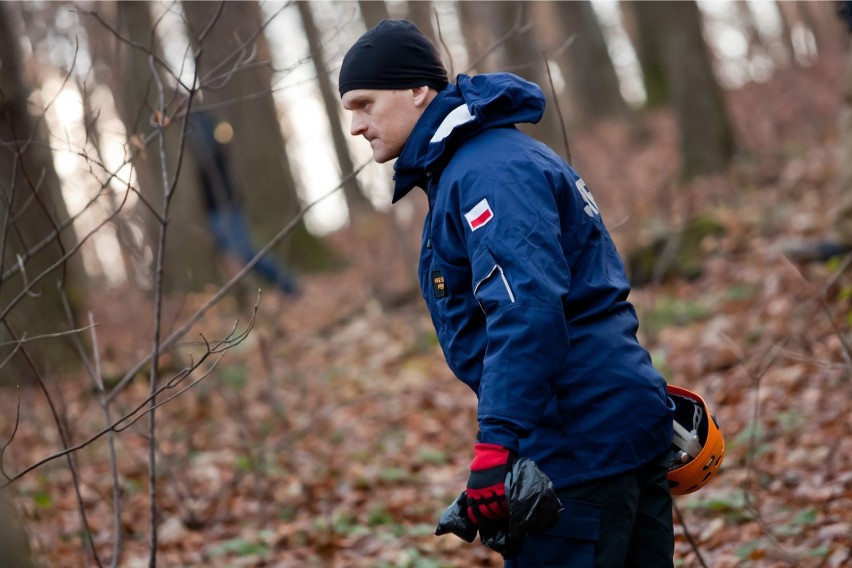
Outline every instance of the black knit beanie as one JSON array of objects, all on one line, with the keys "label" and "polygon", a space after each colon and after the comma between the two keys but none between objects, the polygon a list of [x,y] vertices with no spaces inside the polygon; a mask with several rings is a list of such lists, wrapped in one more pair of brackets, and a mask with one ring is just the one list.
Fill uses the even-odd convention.
[{"label": "black knit beanie", "polygon": [[348,91],[356,89],[375,89],[382,90],[405,89],[423,86],[428,86],[440,91],[448,84],[447,72],[442,63],[434,45],[414,24],[406,20],[384,20],[360,37],[344,57],[339,76],[339,90],[341,97]]}]

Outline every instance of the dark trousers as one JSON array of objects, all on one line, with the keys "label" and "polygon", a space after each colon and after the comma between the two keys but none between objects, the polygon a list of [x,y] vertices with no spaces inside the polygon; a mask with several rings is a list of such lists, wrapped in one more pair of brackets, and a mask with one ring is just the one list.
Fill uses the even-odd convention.
[{"label": "dark trousers", "polygon": [[672,502],[666,477],[668,461],[668,451],[664,455],[635,470],[614,476],[568,487],[557,491],[564,508],[557,524],[544,534],[528,535],[518,556],[505,562],[505,568],[672,568],[674,544],[672,517]]}]

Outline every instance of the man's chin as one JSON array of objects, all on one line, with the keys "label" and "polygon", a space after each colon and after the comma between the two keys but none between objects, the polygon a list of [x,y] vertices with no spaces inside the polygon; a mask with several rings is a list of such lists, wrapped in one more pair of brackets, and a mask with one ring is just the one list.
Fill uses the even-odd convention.
[{"label": "man's chin", "polygon": [[378,150],[374,149],[373,152],[373,159],[376,163],[383,164],[390,161],[395,159],[399,156],[399,152],[392,152],[382,149]]}]

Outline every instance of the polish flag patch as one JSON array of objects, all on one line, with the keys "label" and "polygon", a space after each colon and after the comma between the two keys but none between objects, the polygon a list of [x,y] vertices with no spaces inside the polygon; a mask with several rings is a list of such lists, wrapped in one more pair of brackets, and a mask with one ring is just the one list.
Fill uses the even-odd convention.
[{"label": "polish flag patch", "polygon": [[472,231],[475,231],[488,223],[494,216],[493,212],[486,199],[483,199],[464,215]]}]

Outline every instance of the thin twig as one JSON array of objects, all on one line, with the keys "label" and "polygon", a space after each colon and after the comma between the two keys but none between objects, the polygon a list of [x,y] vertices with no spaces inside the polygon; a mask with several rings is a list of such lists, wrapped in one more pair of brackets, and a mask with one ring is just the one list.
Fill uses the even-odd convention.
[{"label": "thin twig", "polygon": [[[114,436],[114,432],[109,432],[106,437],[109,450],[112,482],[113,516],[113,548],[110,568],[116,568],[121,558],[121,495]],[[99,401],[103,411],[106,424],[112,423],[110,407],[106,400],[106,392],[102,378],[97,332],[93,315],[90,311],[89,318],[91,333],[92,349],[94,361],[93,378],[97,387],[99,397]]]},{"label": "thin twig", "polygon": [[[160,169],[162,177],[162,199],[160,216],[164,221],[160,223],[155,260],[154,293],[154,314],[151,357],[152,364],[149,370],[149,389],[150,405],[148,415],[148,478],[150,526],[150,545],[149,568],[156,568],[158,541],[158,511],[156,503],[157,490],[156,483],[156,397],[159,374],[160,340],[162,332],[162,322],[164,287],[164,276],[166,245],[169,223],[169,215],[171,199],[174,193],[174,187],[169,179],[168,164],[165,148],[166,109],[164,102],[164,88],[154,65],[154,58],[149,56],[149,64],[152,69],[152,75],[157,83],[161,119],[156,125],[156,132],[158,137],[160,158]],[[178,177],[179,167],[174,176],[175,182]],[[185,130],[187,122],[184,118],[183,129]]]},{"label": "thin twig", "polygon": [[[373,161],[369,159],[356,168],[351,174],[344,177],[339,184],[302,208],[287,225],[282,228],[267,244],[256,253],[254,257],[210,298],[191,316],[187,319],[183,326],[177,329],[161,343],[161,350],[165,350],[171,347],[191,329],[193,325],[203,317],[205,313],[215,305],[238,283],[253,270],[255,265],[279,243],[290,234],[312,208],[338,191],[354,177]],[[129,370],[116,385],[108,395],[108,402],[112,401],[127,385],[151,360],[151,355],[147,355]]]},{"label": "thin twig", "polygon": [[[90,330],[94,360],[94,365],[90,360],[78,336],[72,336],[72,341],[98,392],[101,406],[105,416],[105,422],[108,426],[112,421],[109,406],[104,402],[105,394],[104,384],[102,379],[96,325],[93,315],[90,311],[89,316],[89,326],[83,329]],[[108,432],[107,441],[110,454],[112,485],[113,511],[113,548],[110,568],[117,568],[121,555],[121,522],[120,515],[121,511],[120,488],[113,432]],[[62,293],[61,297],[67,320],[73,323],[74,315],[66,293]]]},{"label": "thin twig", "polygon": [[35,285],[50,274],[55,270],[62,267],[70,258],[80,250],[84,243],[115,217],[119,211],[115,211],[108,216],[87,234],[78,240],[74,247],[64,252],[63,255],[34,278],[13,298],[9,300],[0,312],[0,321],[3,321],[9,313],[23,298],[27,297],[29,293]]},{"label": "thin twig", "polygon": [[437,9],[433,6],[432,10],[434,14],[437,30],[437,35],[440,43],[447,57],[449,64],[449,76],[451,80],[455,77],[454,66],[454,61],[450,50],[443,36],[440,19]]},{"label": "thin twig", "polygon": [[[72,445],[33,463],[11,476],[6,476],[6,481],[0,485],[0,489],[7,487],[27,474],[53,460],[67,456],[88,446],[110,432],[120,432],[128,428],[142,417],[147,415],[151,408],[147,408],[152,399],[167,391],[175,389],[203,363],[211,356],[220,354],[240,344],[247,338],[255,323],[257,308],[256,304],[250,321],[245,331],[236,335],[236,324],[226,337],[216,342],[197,362],[182,370],[157,390],[153,397],[148,396],[129,412],[82,442]],[[161,406],[189,389],[185,388],[175,395],[160,401],[157,406]],[[190,385],[190,387],[201,381],[197,380]],[[209,370],[201,378],[206,378]]]},{"label": "thin twig", "polygon": [[[68,452],[65,456],[71,476],[77,502],[78,509],[85,531],[84,546],[87,545],[92,556],[99,568],[103,568],[94,541],[80,489],[79,475],[72,455]],[[62,445],[66,450],[71,446],[59,412],[48,389],[43,377],[26,348],[22,348],[21,353],[34,375],[45,397],[52,414]],[[13,338],[17,335],[6,320],[2,323],[7,331]],[[7,478],[6,486],[16,478]]]},{"label": "thin twig", "polygon": [[76,11],[85,16],[92,16],[120,42],[126,44],[132,49],[140,50],[157,62],[158,66],[165,70],[174,80],[180,86],[189,91],[189,87],[183,84],[179,77],[172,72],[170,66],[151,49],[147,46],[127,38],[103,19],[99,13],[93,10],[88,10],[75,6]]},{"label": "thin twig", "polygon": [[14,427],[7,441],[1,444],[0,445],[0,474],[2,474],[5,479],[10,480],[10,478],[5,471],[4,462],[3,458],[6,448],[11,444],[14,439],[18,429],[20,421],[21,395],[20,385],[16,385],[17,400]]},{"label": "thin twig", "polygon": [[[48,102],[31,131],[28,140],[23,146],[15,139],[14,143],[16,152],[21,157],[20,164],[20,170],[23,177],[31,191],[33,202],[37,204],[45,222],[52,227],[53,231],[58,233],[59,229],[56,220],[51,213],[51,209],[39,195],[38,188],[44,179],[45,171],[41,173],[38,183],[34,182],[27,167],[27,162],[21,158],[32,143],[39,131],[38,125],[45,117],[49,108],[53,105],[68,82],[76,66],[79,44],[75,42],[75,50],[72,60],[71,65],[53,99]],[[58,247],[63,258],[68,254],[61,238],[56,238],[54,242]],[[58,266],[60,270],[60,282],[65,282],[67,264],[63,262]],[[13,124],[11,123],[13,139],[17,138]],[[17,213],[22,216],[24,208]],[[21,242],[27,242],[22,237]]]},{"label": "thin twig", "polygon": [[751,512],[760,529],[774,544],[789,563],[791,567],[800,565],[794,556],[787,553],[762,515],[757,494],[753,489],[756,484],[754,479],[755,475],[754,461],[757,451],[758,441],[758,429],[760,410],[760,390],[762,379],[776,359],[786,340],[779,344],[773,344],[766,351],[754,370],[750,369],[741,359],[741,364],[752,379],[752,387],[754,400],[752,409],[751,428],[749,435],[749,445],[746,457],[746,479],[744,495],[746,508]]},{"label": "thin twig", "polygon": [[464,72],[467,73],[476,68],[487,56],[500,47],[515,35],[518,34],[524,33],[533,27],[533,23],[529,23],[522,26],[520,22],[516,22],[514,26],[476,59],[473,63],[470,64]]},{"label": "thin twig", "polygon": [[[84,327],[60,332],[43,334],[29,337],[25,336],[16,341],[0,342],[0,347],[3,347],[11,345],[21,345],[35,341],[45,339],[59,338],[81,333],[85,331],[89,330],[90,326],[86,326]],[[2,364],[0,364],[0,368],[2,368]]]},{"label": "thin twig", "polygon": [[698,561],[703,568],[709,568],[701,553],[697,542],[692,535],[687,526],[683,515],[674,499],[672,502],[673,509],[683,530],[686,539],[695,554]]},{"label": "thin twig", "polygon": [[567,131],[564,118],[561,110],[561,106],[559,102],[559,97],[554,85],[546,52],[547,51],[543,50],[541,52],[551,91],[556,108],[566,153],[566,161],[570,164],[572,160]]},{"label": "thin twig", "polygon": [[827,291],[847,269],[852,261],[852,254],[848,254],[843,260],[831,276],[826,281],[823,286],[819,289],[809,282],[801,272],[795,265],[786,255],[782,255],[782,258],[785,262],[798,276],[811,293],[812,297],[819,305],[822,310],[826,315],[834,333],[840,342],[842,355],[851,374],[852,372],[852,350],[845,334],[837,325],[835,321],[835,316],[825,298]]}]

